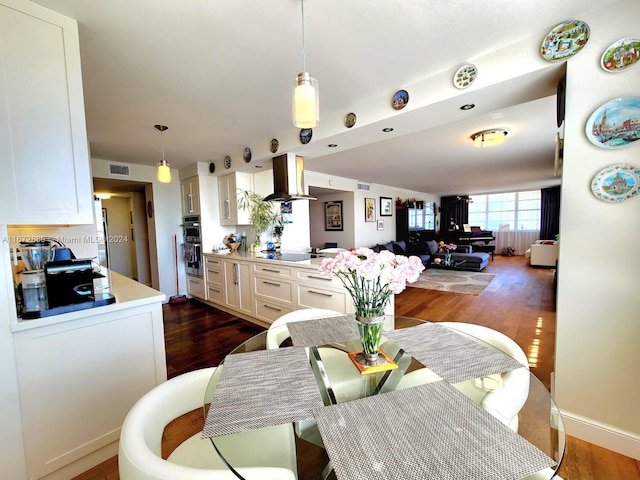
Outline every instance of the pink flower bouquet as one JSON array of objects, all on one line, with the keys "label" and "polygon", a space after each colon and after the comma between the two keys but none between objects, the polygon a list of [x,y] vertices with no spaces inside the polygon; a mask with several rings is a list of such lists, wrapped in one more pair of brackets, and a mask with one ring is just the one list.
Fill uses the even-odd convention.
[{"label": "pink flower bouquet", "polygon": [[384,250],[378,253],[368,248],[360,248],[342,252],[333,258],[324,258],[318,268],[321,273],[328,274],[334,274],[339,277],[345,287],[349,292],[355,304],[356,314],[361,317],[375,317],[384,315],[384,310],[392,293],[397,294],[403,291],[409,283],[416,282],[424,267],[419,257],[415,256],[406,257]]}]

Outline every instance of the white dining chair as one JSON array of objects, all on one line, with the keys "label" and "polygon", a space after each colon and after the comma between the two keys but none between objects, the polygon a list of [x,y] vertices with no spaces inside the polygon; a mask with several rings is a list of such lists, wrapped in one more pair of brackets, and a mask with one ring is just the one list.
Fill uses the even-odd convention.
[{"label": "white dining chair", "polygon": [[[439,325],[447,327],[460,333],[483,341],[513,358],[525,368],[512,370],[504,374],[501,379],[502,384],[501,388],[493,389],[484,387],[474,380],[454,385],[460,390],[486,410],[501,420],[514,431],[518,431],[518,413],[526,401],[529,394],[530,374],[527,356],[518,344],[512,339],[506,335],[493,329],[481,325],[459,322],[439,322]],[[486,380],[491,381],[491,376]]]},{"label": "white dining chair", "polygon": [[[173,378],[155,387],[136,402],[126,417],[121,432],[118,458],[119,478],[125,480],[237,480],[237,476],[230,470],[215,450],[210,439],[201,439],[201,431],[180,444],[165,461],[161,456],[162,435],[167,424],[179,416],[203,406],[205,391],[216,367],[212,367],[186,373]],[[296,480],[297,474],[294,433],[291,424],[286,424],[259,430],[224,436],[216,439],[216,445],[224,452],[226,460],[247,480]]]},{"label": "white dining chair", "polygon": [[306,308],[292,311],[277,318],[269,327],[266,338],[267,349],[271,349],[278,348],[290,335],[286,324],[290,323],[316,319],[340,316],[345,314],[333,310],[314,308]]}]

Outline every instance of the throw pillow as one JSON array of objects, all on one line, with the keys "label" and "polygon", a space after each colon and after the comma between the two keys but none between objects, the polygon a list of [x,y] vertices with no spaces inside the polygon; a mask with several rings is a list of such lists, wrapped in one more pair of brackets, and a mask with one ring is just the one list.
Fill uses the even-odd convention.
[{"label": "throw pillow", "polygon": [[384,245],[384,248],[389,251],[393,253],[394,251],[393,244],[392,242],[388,242],[388,243]]},{"label": "throw pillow", "polygon": [[433,255],[438,252],[439,248],[439,247],[438,243],[434,240],[429,240],[427,243],[427,248],[430,255]]},{"label": "throw pillow", "polygon": [[406,254],[406,245],[405,241],[401,240],[402,241],[393,241],[391,242],[393,246],[393,253],[397,255],[402,255]]},{"label": "throw pillow", "polygon": [[381,249],[382,246],[378,244],[372,247],[371,248],[372,251],[376,253],[379,253]]}]

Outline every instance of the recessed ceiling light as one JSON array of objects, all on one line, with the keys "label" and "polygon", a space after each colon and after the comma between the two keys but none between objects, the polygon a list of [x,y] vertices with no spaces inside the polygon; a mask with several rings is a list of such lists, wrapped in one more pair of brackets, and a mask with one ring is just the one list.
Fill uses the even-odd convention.
[{"label": "recessed ceiling light", "polygon": [[390,127],[385,127],[387,128],[383,128],[382,131],[386,133],[391,132],[394,130],[394,129]]},{"label": "recessed ceiling light", "polygon": [[339,145],[335,144],[331,143],[333,144],[328,144],[328,147],[333,148],[337,147]]},{"label": "recessed ceiling light", "polygon": [[461,110],[470,110],[474,108],[475,106],[475,104],[465,104],[460,107]]}]

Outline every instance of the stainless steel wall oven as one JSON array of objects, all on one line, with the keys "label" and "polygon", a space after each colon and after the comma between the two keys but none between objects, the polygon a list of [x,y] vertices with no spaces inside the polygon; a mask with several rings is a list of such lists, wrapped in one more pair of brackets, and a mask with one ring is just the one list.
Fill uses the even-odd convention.
[{"label": "stainless steel wall oven", "polygon": [[183,235],[184,239],[183,248],[183,258],[185,262],[187,275],[198,277],[203,277],[203,260],[202,253],[200,217],[197,215],[192,215],[183,217]]}]

